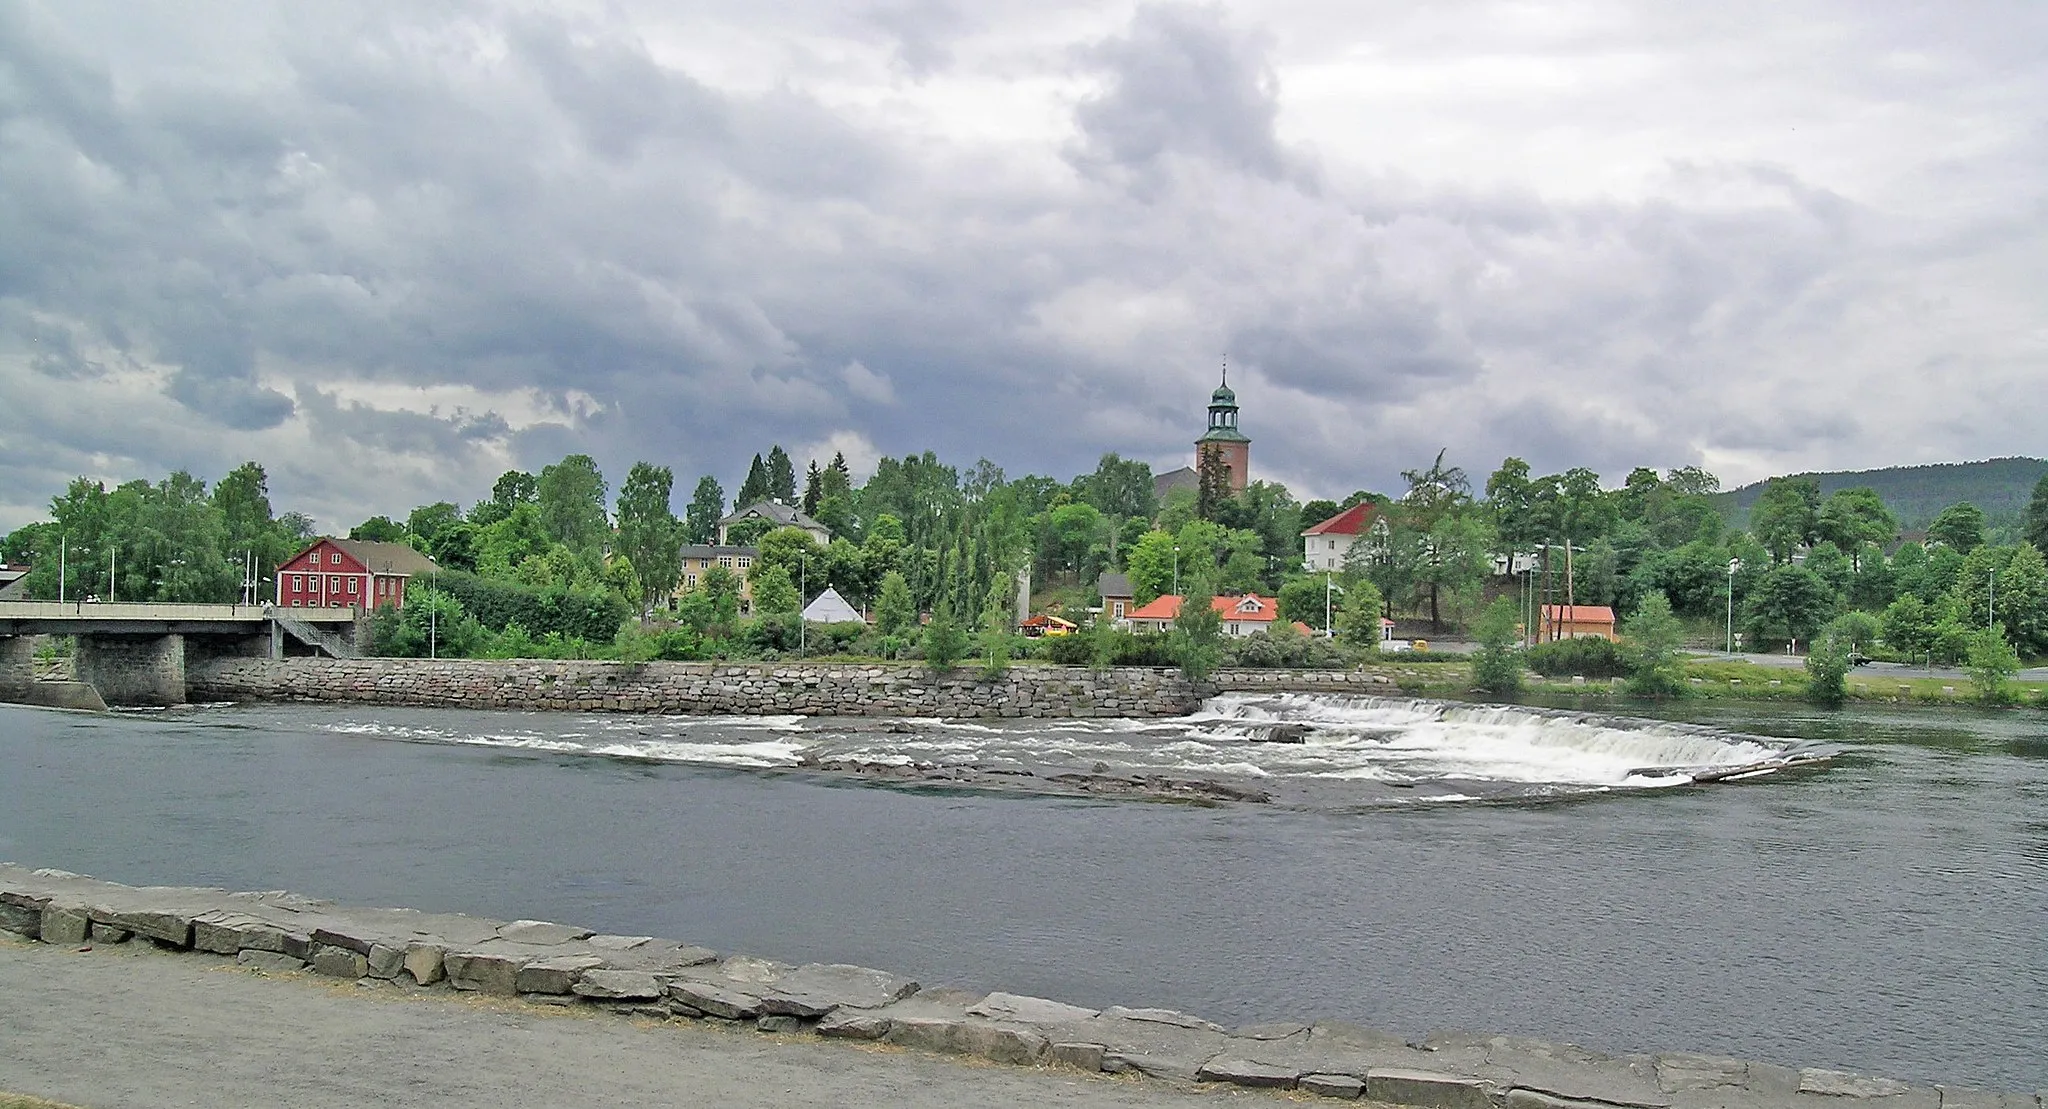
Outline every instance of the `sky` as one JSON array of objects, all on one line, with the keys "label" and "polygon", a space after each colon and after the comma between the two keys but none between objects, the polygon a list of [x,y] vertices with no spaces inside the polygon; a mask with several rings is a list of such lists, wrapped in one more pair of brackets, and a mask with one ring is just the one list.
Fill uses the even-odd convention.
[{"label": "sky", "polygon": [[680,502],[707,471],[735,491],[751,456],[781,442],[801,465],[843,451],[859,476],[880,456],[918,452],[1068,478],[1111,450],[1167,470],[1185,464],[1226,360],[1259,477],[1307,498],[1387,488],[1444,449],[1479,482],[1509,454],[1542,471],[1704,465],[1731,486],[1774,474],[2048,452],[2048,3],[2015,2],[1294,0],[1215,4],[910,0],[503,2],[499,0],[0,0],[0,531],[37,519],[73,476],[119,481],[185,469],[212,481],[246,458],[266,464],[276,508],[305,510],[329,530],[436,500],[477,501],[499,472],[592,453],[615,485],[638,459],[673,468]]}]

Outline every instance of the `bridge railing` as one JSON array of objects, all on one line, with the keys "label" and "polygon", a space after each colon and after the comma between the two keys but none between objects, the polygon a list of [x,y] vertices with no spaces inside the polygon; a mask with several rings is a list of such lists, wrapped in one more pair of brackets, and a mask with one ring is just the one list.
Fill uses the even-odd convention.
[{"label": "bridge railing", "polygon": [[[272,605],[112,603],[80,601],[0,601],[0,619],[187,621],[257,621],[269,618]],[[349,622],[355,620],[355,610],[345,608],[292,608],[279,610],[281,614],[309,623]]]}]

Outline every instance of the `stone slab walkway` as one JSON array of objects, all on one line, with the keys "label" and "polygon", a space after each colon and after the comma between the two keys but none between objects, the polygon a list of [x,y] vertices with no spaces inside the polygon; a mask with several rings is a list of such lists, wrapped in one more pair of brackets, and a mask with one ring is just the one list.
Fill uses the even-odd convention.
[{"label": "stone slab walkway", "polygon": [[[1180,1088],[1287,1091],[1432,1109],[2047,1109],[2040,1095],[1914,1085],[1885,1078],[1681,1053],[1612,1057],[1573,1046],[1513,1037],[1443,1032],[1415,1042],[1343,1023],[1269,1023],[1229,1029],[1187,1013],[1117,1007],[1097,1011],[1035,997],[934,988],[882,971],[839,965],[794,966],[652,937],[602,935],[564,924],[344,906],[287,893],[125,886],[61,872],[0,865],[0,935],[28,943],[43,968],[104,976],[103,965],[159,975],[164,959],[105,960],[105,951],[191,952],[189,973],[227,972],[203,981],[215,993],[247,987],[249,971],[313,978],[372,996],[491,999],[495,1019],[530,1029],[561,1029],[543,1016],[589,1015],[616,1037],[636,1021],[686,1027],[691,1034],[748,1032],[913,1050],[922,1069],[939,1054],[1037,1069],[1030,1080],[1072,1084],[1080,1074],[1140,1076],[1158,1080],[1146,1096],[1177,1096]],[[103,988],[59,1009],[56,1027],[93,1048],[132,1043],[118,970]],[[265,1039],[294,1024],[289,1012],[269,1021],[243,1012],[239,995],[224,1005],[208,1004],[208,1051]],[[399,1010],[382,1010],[346,1025],[341,1038],[367,1037],[347,1054],[374,1062],[414,1042],[378,1023]],[[540,1071],[564,1067],[563,1058],[543,1052],[516,1064],[492,1064],[466,1082],[508,1069],[541,1081]],[[43,1011],[50,990],[30,978],[0,1009]],[[584,1068],[572,1050],[567,1071],[601,1084],[628,1080],[605,1065]],[[25,1066],[42,1057],[1,1036],[0,1057]],[[444,1061],[494,1056],[498,1047],[473,1044],[438,1054]],[[325,1072],[300,1066],[287,1047],[285,1071],[309,1082]],[[833,1105],[829,1091],[811,1084],[797,1102]],[[280,1046],[272,1042],[248,1057],[252,1067]],[[65,1089],[21,1087],[46,1096],[76,1097]],[[746,1087],[744,1064],[733,1079]]]}]

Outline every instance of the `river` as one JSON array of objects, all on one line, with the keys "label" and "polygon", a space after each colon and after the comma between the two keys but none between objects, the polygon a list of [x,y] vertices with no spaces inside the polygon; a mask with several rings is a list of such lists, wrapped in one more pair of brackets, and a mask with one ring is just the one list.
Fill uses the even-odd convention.
[{"label": "river", "polygon": [[[211,707],[100,716],[0,707],[0,858],[133,883],[288,889],[360,903],[562,920],[609,931],[656,934],[790,961],[859,962],[945,983],[1039,994],[1079,1004],[1168,1005],[1227,1022],[1328,1016],[1411,1033],[1453,1027],[1569,1040],[1608,1051],[1692,1050],[1930,1080],[2034,1090],[2048,1077],[2048,718],[2038,713],[1701,703],[1645,711],[1685,719],[1663,724],[1489,708],[1304,696],[1221,698],[1188,720],[1001,723],[548,715],[346,706]],[[1091,780],[1226,782],[1266,801],[1178,804],[1087,793]],[[1689,785],[1689,774],[1785,757],[1833,753],[1832,762],[1720,785]],[[1275,721],[1311,727],[1302,744],[1255,743]]]}]

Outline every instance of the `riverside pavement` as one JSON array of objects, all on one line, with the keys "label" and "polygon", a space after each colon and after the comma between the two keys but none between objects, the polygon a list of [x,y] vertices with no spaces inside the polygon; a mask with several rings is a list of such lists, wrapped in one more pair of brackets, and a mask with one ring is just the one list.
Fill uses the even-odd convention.
[{"label": "riverside pavement", "polygon": [[[1681,1053],[1615,1056],[1519,1037],[1442,1032],[1414,1042],[1352,1025],[1282,1022],[1227,1028],[1186,1013],[1140,1008],[1089,1009],[1040,998],[929,987],[883,971],[835,965],[794,966],[651,937],[602,935],[557,923],[351,907],[286,893],[129,886],[0,863],[0,938],[40,945],[0,947],[8,1035],[0,1037],[0,1087],[95,1105],[180,1103],[144,1094],[182,1085],[207,1104],[431,1104],[446,1100],[510,1105],[627,1104],[692,1090],[735,1104],[968,1104],[1165,1105],[1195,1089],[1252,1096],[1258,1088],[1444,1109],[2045,1109],[2039,1095],[1915,1085],[1885,1078]],[[257,981],[237,967],[348,986],[370,997],[446,1001],[457,990],[491,1007],[370,1006],[285,982]],[[805,1041],[815,1037],[911,1050],[906,1058],[888,1058]],[[938,1067],[940,1053],[1031,1070]],[[1080,1081],[1082,1073],[1145,1076],[1143,1082]],[[159,951],[192,953],[185,959],[107,957]],[[246,1084],[238,1094],[218,1085],[230,1073]],[[189,1055],[160,1046],[188,1038]]]}]

